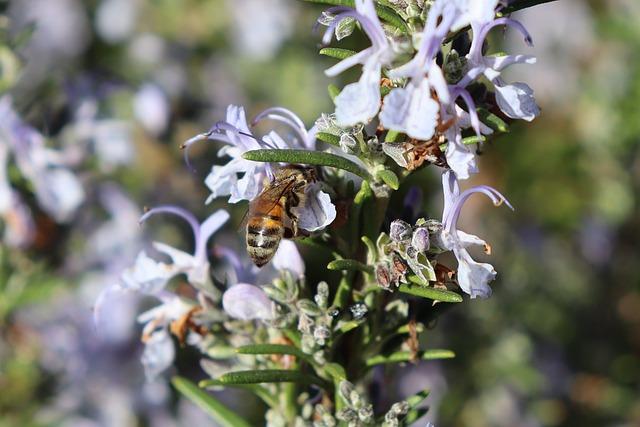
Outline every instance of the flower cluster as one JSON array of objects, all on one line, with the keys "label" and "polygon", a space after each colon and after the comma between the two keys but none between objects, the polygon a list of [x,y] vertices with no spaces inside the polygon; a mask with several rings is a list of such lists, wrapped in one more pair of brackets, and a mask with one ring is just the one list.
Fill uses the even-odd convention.
[{"label": "flower cluster", "polygon": [[[183,218],[193,230],[194,250],[189,253],[156,241],[152,249],[166,258],[162,261],[142,250],[131,267],[123,272],[118,283],[104,291],[95,309],[99,321],[101,305],[112,292],[133,292],[157,299],[161,303],[139,316],[145,348],[142,360],[150,380],[171,366],[176,352],[174,340],[197,347],[205,356],[201,366],[213,379],[202,383],[205,388],[248,385],[269,407],[265,417],[269,426],[331,426],[341,422],[350,426],[405,425],[423,414],[418,405],[426,395],[419,394],[380,410],[364,391],[369,371],[380,365],[452,357],[448,350],[422,349],[418,335],[435,312],[417,313],[401,294],[430,299],[435,302],[460,302],[464,293],[473,298],[489,298],[496,273],[492,265],[474,260],[468,248],[479,245],[489,254],[489,245],[480,238],[457,229],[462,209],[471,194],[485,194],[496,206],[509,201],[493,187],[479,185],[461,191],[458,183],[478,171],[471,145],[483,143],[489,135],[504,131],[511,119],[532,120],[539,112],[529,87],[523,83],[506,84],[500,74],[508,65],[535,62],[525,55],[487,55],[487,36],[494,26],[514,26],[531,45],[531,37],[520,23],[502,15],[499,0],[413,2],[405,10],[398,1],[383,7],[384,25],[379,16],[380,5],[371,0],[355,0],[355,8],[336,6],[324,12],[319,22],[328,26],[323,41],[348,37],[359,25],[372,44],[359,52],[327,47],[322,52],[342,59],[325,73],[333,77],[356,65],[363,66],[360,78],[342,89],[330,88],[336,111],[321,116],[310,130],[292,111],[281,107],[268,108],[249,122],[242,107],[229,105],[224,119],[182,144],[188,166],[190,146],[202,140],[222,144],[204,184],[211,192],[205,203],[224,197],[231,204],[249,202],[245,244],[257,266],[272,260],[262,271],[231,246],[208,243],[231,217],[225,209],[218,210],[201,223],[190,212],[175,206],[159,206],[143,214],[141,223],[162,212]],[[443,217],[419,219],[417,203],[408,202],[415,211],[399,220],[391,198],[411,173],[430,164],[442,167]],[[292,239],[302,235],[305,243],[316,250],[314,260],[330,254],[329,271],[314,283],[305,278],[305,262]],[[451,252],[457,261],[456,270],[445,265],[440,254]],[[265,135],[256,134],[256,124],[275,124]],[[251,251],[270,254],[264,263],[257,261]]]},{"label": "flower cluster", "polygon": [[[335,99],[337,125],[351,126],[361,123],[367,123],[378,116],[379,122],[384,129],[405,134],[414,140],[447,144],[445,154],[447,163],[460,179],[466,179],[477,170],[474,154],[464,143],[463,133],[470,128],[477,137],[476,142],[483,140],[483,136],[493,133],[492,129],[480,120],[476,107],[492,107],[493,101],[505,117],[532,121],[539,113],[531,88],[523,82],[508,84],[501,78],[501,72],[510,65],[535,63],[535,58],[524,55],[486,55],[487,36],[493,27],[504,25],[513,27],[522,33],[527,44],[532,45],[532,39],[524,27],[517,21],[505,17],[495,18],[501,7],[497,0],[461,1],[437,0],[433,2],[423,2],[422,8],[426,17],[422,30],[410,35],[399,35],[396,29],[386,29],[381,25],[372,0],[357,0],[355,10],[340,10],[330,22],[324,38],[325,43],[329,42],[333,32],[340,23],[347,19],[356,19],[372,43],[371,47],[354,54],[325,71],[328,76],[334,76],[357,64],[362,64],[363,70],[360,80],[345,87]],[[482,75],[489,80],[494,90],[494,95],[483,94],[482,99],[472,96],[472,87]],[[394,159],[405,157],[407,149],[387,147],[389,153],[396,153]],[[384,73],[388,78],[382,79],[382,90],[388,92],[381,101],[381,78]],[[407,167],[406,160],[397,160],[400,166]],[[457,104],[459,99],[465,103],[466,110]],[[403,62],[407,55],[413,55],[409,61]],[[473,33],[470,41],[467,27]],[[445,44],[451,46],[445,54]]]}]

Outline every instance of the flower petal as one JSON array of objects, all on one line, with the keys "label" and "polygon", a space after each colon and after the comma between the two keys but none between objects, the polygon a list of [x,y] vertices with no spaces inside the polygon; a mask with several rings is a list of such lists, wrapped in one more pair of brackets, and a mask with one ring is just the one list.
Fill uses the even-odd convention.
[{"label": "flower petal", "polygon": [[336,110],[336,122],[338,126],[344,127],[353,126],[359,123],[367,123],[376,115],[380,107],[381,98],[379,85],[381,69],[381,65],[373,62],[370,66],[365,65],[362,76],[358,82],[350,84],[344,87],[341,93],[335,98]]},{"label": "flower petal", "polygon": [[255,319],[268,320],[273,318],[273,304],[266,294],[260,287],[248,284],[239,283],[229,288],[223,295],[223,308],[231,317],[242,320],[251,320]]},{"label": "flower petal", "polygon": [[488,283],[494,280],[497,274],[492,265],[487,263],[479,263],[473,260],[469,254],[465,249],[454,249],[454,253],[458,261],[457,279],[461,289],[473,298],[479,297],[484,298],[491,297],[492,291]]},{"label": "flower petal", "polygon": [[297,277],[303,277],[305,274],[305,264],[294,242],[290,240],[282,240],[273,258],[272,264],[275,269],[282,271],[287,270],[294,274]]},{"label": "flower petal", "polygon": [[163,328],[152,333],[145,345],[145,348],[141,360],[144,367],[147,380],[152,381],[165,370],[171,366],[175,357],[175,348],[172,340],[167,330]]},{"label": "flower petal", "polygon": [[123,288],[132,290],[148,294],[154,294],[162,290],[170,278],[179,272],[173,266],[158,262],[148,256],[145,251],[141,251],[137,257],[134,265],[123,272],[121,278]]},{"label": "flower petal", "polygon": [[533,90],[525,83],[518,82],[510,85],[499,86],[495,85],[496,100],[500,109],[510,118],[523,119],[527,121],[531,121],[540,114],[540,110],[535,101],[533,94]]},{"label": "flower petal", "polygon": [[294,214],[298,217],[298,226],[303,229],[309,231],[316,231],[325,228],[335,220],[336,216],[336,209],[332,202],[330,197],[327,193],[320,191],[317,185],[312,185],[307,188],[306,202],[304,206],[299,207],[292,209]]},{"label": "flower petal", "polygon": [[461,137],[458,134],[454,140],[449,140],[445,154],[448,164],[455,173],[457,178],[462,179],[468,179],[470,175],[478,172],[478,169],[474,153],[469,150],[461,141]]}]

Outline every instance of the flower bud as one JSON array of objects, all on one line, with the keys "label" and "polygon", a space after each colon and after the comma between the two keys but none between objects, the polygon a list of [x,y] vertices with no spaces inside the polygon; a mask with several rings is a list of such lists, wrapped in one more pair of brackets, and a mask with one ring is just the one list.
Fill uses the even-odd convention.
[{"label": "flower bud", "polygon": [[390,226],[390,235],[391,239],[397,242],[404,242],[411,239],[412,229],[411,225],[404,221],[399,219],[393,221]]},{"label": "flower bud", "polygon": [[429,234],[429,230],[425,227],[418,227],[413,233],[411,241],[411,246],[413,246],[419,253],[423,253],[429,250],[430,245]]},{"label": "flower bud", "polygon": [[358,417],[361,421],[365,423],[369,423],[373,421],[374,413],[373,408],[371,404],[367,404],[360,408],[358,412]]},{"label": "flower bud", "polygon": [[322,309],[326,309],[328,304],[329,290],[328,284],[323,281],[318,284],[317,293],[314,299],[317,305]]}]

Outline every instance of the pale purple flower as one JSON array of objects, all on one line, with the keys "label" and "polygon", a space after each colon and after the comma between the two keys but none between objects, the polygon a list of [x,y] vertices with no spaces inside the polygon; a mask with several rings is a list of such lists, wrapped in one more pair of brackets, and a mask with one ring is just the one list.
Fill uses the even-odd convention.
[{"label": "pale purple flower", "polygon": [[525,27],[520,22],[509,18],[487,19],[488,15],[480,14],[470,22],[473,30],[473,38],[469,53],[467,54],[468,66],[467,72],[455,86],[459,88],[463,88],[480,76],[483,75],[493,83],[498,106],[508,117],[530,121],[534,119],[540,112],[533,96],[533,91],[526,83],[518,82],[508,85],[501,77],[501,72],[510,65],[517,64],[533,64],[536,60],[534,56],[525,55],[484,56],[482,52],[483,43],[492,28],[502,25],[511,26],[518,30],[523,36],[526,44],[533,46],[532,39]]},{"label": "pale purple flower", "polygon": [[289,271],[296,277],[303,277],[305,274],[305,264],[294,242],[290,240],[282,240],[272,260],[272,264],[275,269],[279,271]]},{"label": "pale purple flower", "polygon": [[495,278],[496,274],[495,270],[491,264],[475,262],[466,248],[473,245],[481,246],[485,249],[489,247],[485,241],[474,235],[469,234],[457,229],[457,222],[464,204],[469,197],[476,193],[483,194],[490,198],[497,207],[504,202],[509,208],[514,209],[503,195],[491,187],[482,185],[470,188],[461,193],[455,175],[450,171],[445,171],[442,176],[442,180],[444,196],[444,206],[442,222],[443,228],[440,238],[444,248],[453,252],[458,261],[457,279],[461,289],[472,297],[488,298],[492,291],[488,284]]},{"label": "pale purple flower", "polygon": [[194,234],[195,249],[193,253],[188,253],[174,248],[166,244],[158,242],[152,243],[155,249],[171,258],[172,264],[157,262],[147,256],[144,251],[140,253],[134,266],[123,274],[123,283],[129,287],[151,287],[153,293],[163,287],[170,278],[181,273],[186,274],[190,283],[197,287],[204,287],[209,281],[209,264],[206,247],[209,240],[216,231],[220,229],[229,218],[229,214],[223,210],[219,210],[210,215],[201,225],[189,211],[175,206],[166,205],[154,208],[150,210],[141,217],[140,222],[144,222],[153,215],[160,213],[166,213],[176,215],[188,222]]},{"label": "pale purple flower", "polygon": [[[185,149],[195,142],[205,139],[218,140],[230,144],[219,149],[218,156],[228,155],[232,158],[225,166],[214,165],[205,182],[212,192],[206,203],[219,196],[230,195],[229,202],[235,203],[241,200],[252,200],[262,191],[264,178],[272,179],[274,175],[273,167],[267,163],[244,160],[241,155],[249,150],[262,149],[278,149],[295,148],[311,150],[316,149],[315,127],[308,131],[299,117],[289,110],[281,107],[269,108],[258,114],[252,122],[252,127],[266,118],[286,125],[291,132],[291,136],[286,140],[273,130],[260,139],[254,137],[250,131],[242,107],[229,106],[227,110],[227,121],[217,123],[210,131],[196,136],[185,143]],[[329,195],[321,190],[319,184],[312,184],[307,187],[307,203],[297,209],[301,228],[310,231],[316,231],[329,225],[336,217],[335,207],[331,202]],[[238,174],[243,174],[239,180]]]},{"label": "pale purple flower", "polygon": [[352,18],[359,21],[362,28],[371,41],[371,46],[339,62],[325,71],[326,76],[335,76],[357,64],[363,64],[362,75],[358,82],[347,85],[335,99],[336,109],[336,122],[338,126],[345,127],[368,122],[378,113],[381,101],[379,88],[380,84],[382,66],[391,63],[394,53],[376,13],[373,0],[355,0],[355,10],[345,8],[337,15],[326,31],[323,40],[325,44],[329,43],[336,26],[345,18]]},{"label": "pale purple flower", "polygon": [[141,359],[148,381],[154,380],[158,375],[171,366],[175,357],[175,350],[174,345],[168,330],[170,323],[183,317],[189,313],[194,307],[194,305],[169,292],[163,292],[158,295],[162,303],[138,316],[138,322],[143,323],[143,340],[145,344],[145,348]]},{"label": "pale purple flower", "polygon": [[216,123],[208,132],[197,135],[189,140],[184,145],[186,151],[193,143],[203,140],[214,140],[226,143],[218,152],[219,157],[228,156],[232,158],[224,166],[214,165],[211,172],[204,181],[212,193],[207,199],[207,203],[218,197],[230,195],[229,202],[236,203],[242,200],[253,200],[261,190],[264,177],[273,177],[273,171],[271,165],[267,163],[248,161],[241,157],[247,151],[259,149],[274,148],[282,149],[289,148],[305,148],[310,144],[307,131],[302,124],[297,122],[297,116],[285,109],[280,108],[268,110],[264,117],[281,117],[282,121],[286,120],[299,135],[304,131],[304,135],[299,142],[297,138],[289,145],[277,134],[273,131],[261,139],[254,137],[249,128],[243,107],[231,105],[227,109],[226,121]]},{"label": "pale purple flower", "polygon": [[268,320],[273,318],[273,303],[266,294],[260,287],[254,285],[242,283],[239,283],[230,287],[223,295],[223,309],[232,317],[241,320],[252,320],[256,319],[263,320]]},{"label": "pale purple flower", "polygon": [[40,206],[59,223],[69,221],[84,199],[84,191],[78,179],[67,167],[64,153],[46,147],[44,137],[34,129],[25,124],[18,116],[12,108],[12,102],[10,96],[0,97],[0,143],[8,147],[13,154],[15,161],[23,176],[33,184],[35,195]]}]

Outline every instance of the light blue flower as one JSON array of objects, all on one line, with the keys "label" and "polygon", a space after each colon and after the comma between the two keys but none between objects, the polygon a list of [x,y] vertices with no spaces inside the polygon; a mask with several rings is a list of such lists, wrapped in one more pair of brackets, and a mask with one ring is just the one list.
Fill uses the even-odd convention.
[{"label": "light blue flower", "polygon": [[443,228],[440,237],[442,248],[453,251],[458,263],[457,277],[458,283],[462,290],[473,298],[488,298],[492,292],[488,284],[495,278],[496,272],[491,264],[475,262],[466,248],[473,245],[482,246],[488,254],[491,250],[486,242],[480,238],[457,229],[457,222],[464,204],[470,196],[477,193],[485,195],[491,199],[496,207],[504,203],[510,208],[514,209],[506,198],[496,190],[491,187],[485,185],[473,187],[461,192],[455,174],[450,171],[445,171],[442,176],[442,180],[444,196],[444,205],[442,221]]}]

